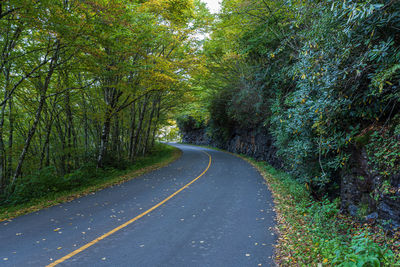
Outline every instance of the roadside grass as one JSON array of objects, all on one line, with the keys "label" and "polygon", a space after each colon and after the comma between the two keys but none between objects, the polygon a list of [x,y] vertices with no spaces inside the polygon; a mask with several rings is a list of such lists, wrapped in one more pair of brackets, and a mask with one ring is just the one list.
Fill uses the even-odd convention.
[{"label": "roadside grass", "polygon": [[241,156],[258,169],[265,179],[273,195],[277,215],[279,238],[276,247],[275,261],[280,266],[362,266],[366,267],[373,266],[400,266],[400,233],[393,233],[389,235],[380,227],[366,224],[356,223],[340,213],[338,200],[332,201],[325,199],[319,202],[313,199],[307,187],[297,182],[287,174],[275,169],[264,162],[258,162],[246,156]]},{"label": "roadside grass", "polygon": [[[135,178],[139,176],[167,165],[178,159],[183,152],[177,148],[163,144],[157,144],[154,150],[148,156],[137,158],[134,164],[124,170],[112,169],[107,169],[103,170],[94,168],[89,169],[85,171],[79,170],[65,178],[64,176],[64,181],[67,179],[69,185],[62,190],[54,190],[47,193],[36,198],[32,198],[22,203],[7,203],[0,206],[0,221],[9,220],[18,216],[36,211],[62,203],[71,201],[77,198],[90,194],[108,187],[120,184]],[[87,174],[86,178],[81,176]]]}]

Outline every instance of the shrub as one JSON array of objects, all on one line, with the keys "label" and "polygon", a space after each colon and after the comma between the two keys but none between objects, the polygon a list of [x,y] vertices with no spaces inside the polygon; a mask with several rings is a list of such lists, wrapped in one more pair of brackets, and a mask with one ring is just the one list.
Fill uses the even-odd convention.
[{"label": "shrub", "polygon": [[400,261],[396,261],[395,256],[391,250],[387,248],[374,243],[367,233],[363,232],[360,232],[351,239],[349,246],[343,246],[341,245],[337,246],[337,250],[335,251],[336,257],[332,260],[332,264],[339,266],[346,267],[356,267],[360,266],[365,267],[371,267],[392,266],[399,265]]},{"label": "shrub", "polygon": [[37,171],[30,175],[25,176],[20,179],[18,179],[15,185],[15,189],[10,196],[7,197],[7,202],[11,204],[15,204],[22,203],[26,202],[34,198],[39,198],[50,193],[59,191],[59,189],[63,182],[62,178],[58,177],[56,170],[53,166],[50,166]]}]

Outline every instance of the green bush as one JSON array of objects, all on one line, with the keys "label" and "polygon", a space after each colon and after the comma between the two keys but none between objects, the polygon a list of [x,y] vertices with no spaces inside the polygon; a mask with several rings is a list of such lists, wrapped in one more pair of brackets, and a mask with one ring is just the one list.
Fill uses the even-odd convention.
[{"label": "green bush", "polygon": [[400,261],[396,261],[395,256],[392,251],[373,242],[367,233],[360,232],[351,239],[349,246],[343,246],[341,245],[337,246],[337,250],[335,252],[336,255],[332,262],[335,266],[348,267],[370,267],[393,266],[400,266]]},{"label": "green bush", "polygon": [[[111,167],[104,169],[97,168],[95,164],[91,163],[92,164],[87,164],[74,171],[63,176],[57,175],[56,169],[52,166],[41,169],[30,175],[25,176],[18,180],[15,186],[15,189],[11,195],[5,197],[4,204],[19,204],[27,202],[33,199],[37,199],[59,192],[72,190],[80,187],[94,184],[105,177],[110,177],[119,170]],[[126,164],[124,166],[126,170]]]},{"label": "green bush", "polygon": [[30,175],[25,176],[20,179],[18,179],[15,185],[15,189],[10,196],[8,196],[6,201],[11,204],[17,204],[26,202],[34,198],[39,198],[48,194],[59,191],[59,188],[62,186],[63,182],[62,178],[58,177],[55,167],[47,167],[37,171]]},{"label": "green bush", "polygon": [[104,174],[104,170],[96,168],[96,166],[93,162],[93,164],[89,164],[85,165],[71,173],[65,175],[62,179],[63,182],[60,185],[59,190],[70,190],[77,187],[81,186],[85,184],[89,184],[95,179],[99,177],[103,172]]}]

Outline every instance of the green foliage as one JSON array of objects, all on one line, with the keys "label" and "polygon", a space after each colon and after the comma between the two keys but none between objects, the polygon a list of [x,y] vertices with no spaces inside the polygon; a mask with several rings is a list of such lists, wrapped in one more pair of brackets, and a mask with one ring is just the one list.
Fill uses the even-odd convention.
[{"label": "green foliage", "polygon": [[24,179],[20,179],[11,197],[8,198],[8,201],[12,204],[22,203],[28,201],[33,198],[39,198],[45,195],[59,190],[59,188],[62,183],[62,179],[56,175],[55,167],[49,167],[38,171],[28,176],[24,177]]},{"label": "green foliage", "polygon": [[359,266],[368,267],[394,266],[400,264],[400,262],[396,260],[395,256],[392,251],[387,248],[381,246],[372,241],[370,237],[367,233],[360,232],[353,237],[348,247],[338,246],[335,252],[336,255],[332,262],[335,266],[348,267],[355,267]]},{"label": "green foliage", "polygon": [[[61,190],[65,187],[79,186],[90,181],[81,178],[90,176],[90,169],[95,161],[99,168],[125,169],[137,159],[150,151],[155,142],[157,130],[170,119],[171,115],[190,98],[189,73],[200,60],[194,56],[202,44],[192,37],[207,28],[211,18],[204,5],[198,0],[146,0],[52,1],[4,0],[0,6],[0,194],[10,196],[11,203],[18,194],[23,200],[31,194],[35,196]],[[93,173],[102,172],[96,169]]]},{"label": "green foliage", "polygon": [[[370,150],[397,146],[394,131],[389,131],[384,138],[389,138],[392,142],[384,144],[374,137],[370,140],[370,130],[396,126],[400,123],[395,119],[400,110],[400,70],[399,66],[400,54],[400,3],[396,1],[334,1],[238,1],[228,0],[223,2],[222,11],[211,35],[204,45],[204,53],[206,57],[204,75],[196,78],[196,82],[213,93],[207,104],[209,108],[209,131],[215,139],[224,142],[229,139],[233,128],[252,128],[267,127],[273,135],[278,152],[288,170],[302,183],[307,183],[313,190],[322,194],[331,188],[337,187],[338,175],[347,165],[352,151],[356,147],[369,146]],[[391,157],[392,169],[377,165],[378,171],[394,175],[399,151],[396,147],[389,156],[387,151],[381,151],[382,156]]]},{"label": "green foliage", "polygon": [[203,128],[205,126],[205,122],[200,120],[196,120],[195,118],[191,116],[184,115],[177,118],[177,124],[180,130],[181,129],[183,131],[189,131]]},{"label": "green foliage", "polygon": [[397,173],[400,169],[400,145],[399,141],[394,134],[392,134],[387,130],[383,132],[374,132],[371,136],[371,140],[366,146],[367,151],[369,156],[369,161],[373,166],[375,171],[378,172],[385,177],[388,177],[389,175]]},{"label": "green foliage", "polygon": [[98,169],[94,163],[85,165],[74,171],[63,176],[57,175],[56,169],[53,167],[44,168],[33,173],[18,180],[14,190],[11,195],[7,197],[5,204],[10,204],[14,205],[28,202],[33,199],[37,199],[60,192],[65,191],[72,190],[81,186],[86,185],[86,186],[90,185],[112,173],[113,169],[106,171],[102,169]]},{"label": "green foliage", "polygon": [[278,225],[280,234],[278,244],[279,257],[276,262],[283,266],[313,266],[319,263],[335,266],[397,266],[400,262],[400,254],[395,254],[389,247],[375,241],[382,238],[388,242],[391,238],[384,233],[374,232],[367,228],[359,227],[340,214],[339,199],[332,201],[326,198],[321,201],[314,200],[306,186],[286,173],[275,169],[263,162],[252,161],[264,175],[273,194],[279,221]]}]

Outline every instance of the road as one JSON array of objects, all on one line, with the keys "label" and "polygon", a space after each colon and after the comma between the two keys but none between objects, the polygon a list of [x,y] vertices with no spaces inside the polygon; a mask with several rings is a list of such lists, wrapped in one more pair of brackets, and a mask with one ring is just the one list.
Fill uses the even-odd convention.
[{"label": "road", "polygon": [[259,266],[273,266],[273,247],[276,237],[271,229],[274,225],[274,215],[271,196],[263,179],[256,169],[242,159],[227,153],[188,145],[175,145],[183,151],[182,157],[168,166],[127,182],[66,203],[0,223],[0,266],[45,266],[51,264],[59,266]]}]

